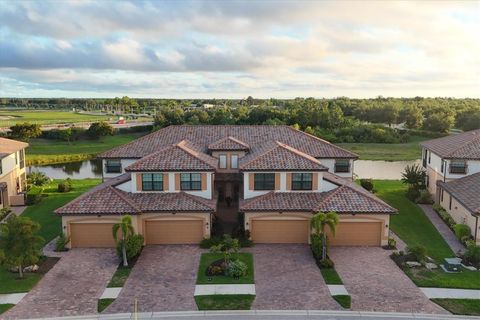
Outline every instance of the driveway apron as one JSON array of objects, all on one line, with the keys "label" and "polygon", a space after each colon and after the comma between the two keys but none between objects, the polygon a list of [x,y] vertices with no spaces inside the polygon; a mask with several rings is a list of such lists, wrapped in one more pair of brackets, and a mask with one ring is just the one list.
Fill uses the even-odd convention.
[{"label": "driveway apron", "polygon": [[113,249],[72,249],[63,256],[57,263],[29,293],[14,307],[1,317],[8,319],[52,317],[57,316],[75,316],[97,314],[97,302],[116,269],[118,264],[118,259]]}]

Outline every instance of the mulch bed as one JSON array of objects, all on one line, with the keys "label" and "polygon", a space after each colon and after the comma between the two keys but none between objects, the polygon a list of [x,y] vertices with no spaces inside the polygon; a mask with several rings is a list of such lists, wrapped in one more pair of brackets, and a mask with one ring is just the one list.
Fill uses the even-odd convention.
[{"label": "mulch bed", "polygon": [[39,263],[39,268],[36,273],[45,274],[54,267],[54,265],[61,259],[58,257],[44,257]]}]

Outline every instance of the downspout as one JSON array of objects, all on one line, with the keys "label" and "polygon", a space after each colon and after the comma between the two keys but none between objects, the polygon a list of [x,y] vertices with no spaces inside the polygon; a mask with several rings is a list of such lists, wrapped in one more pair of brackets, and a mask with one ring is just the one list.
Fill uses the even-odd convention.
[{"label": "downspout", "polygon": [[474,240],[475,238],[475,243],[477,242],[478,228],[478,214],[476,217],[475,229],[475,233]]}]

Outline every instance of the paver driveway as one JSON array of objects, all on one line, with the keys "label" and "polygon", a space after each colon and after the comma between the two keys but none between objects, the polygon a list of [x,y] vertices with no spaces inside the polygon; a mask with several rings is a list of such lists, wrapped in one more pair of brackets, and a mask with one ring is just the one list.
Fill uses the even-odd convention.
[{"label": "paver driveway", "polygon": [[9,319],[14,318],[34,318],[58,316],[72,316],[97,314],[97,302],[116,269],[119,261],[113,249],[73,249],[66,253],[57,263],[43,278],[35,288],[30,291],[24,299],[12,309],[2,316]]},{"label": "paver driveway", "polygon": [[197,245],[149,245],[144,248],[123,288],[115,302],[106,309],[105,313],[128,312],[132,312],[133,308],[134,300],[137,299],[139,312],[160,311],[172,311],[197,310],[193,296],[195,287],[196,277],[200,255],[204,250],[200,249]]},{"label": "paver driveway", "polygon": [[396,265],[388,256],[392,252],[376,247],[332,247],[329,254],[335,264],[335,268],[340,275],[348,292],[352,297],[352,310],[395,312],[434,313],[445,313],[447,312],[429,300],[403,272]]},{"label": "paver driveway", "polygon": [[332,299],[326,285],[307,245],[275,245],[257,245],[249,251],[254,252],[254,262],[256,289],[256,298],[252,307],[254,309],[264,309],[275,310],[287,309],[292,310],[297,309],[312,309],[335,310],[341,309],[339,305]]}]

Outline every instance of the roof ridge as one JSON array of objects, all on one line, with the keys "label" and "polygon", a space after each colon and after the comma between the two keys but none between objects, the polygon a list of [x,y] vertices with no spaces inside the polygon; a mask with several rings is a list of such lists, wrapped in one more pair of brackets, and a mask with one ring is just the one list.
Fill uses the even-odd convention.
[{"label": "roof ridge", "polygon": [[273,146],[268,149],[254,157],[245,163],[242,163],[240,167],[241,168],[243,168],[247,166],[258,159],[260,157],[270,153],[271,152],[272,152],[279,146]]},{"label": "roof ridge", "polygon": [[330,200],[334,195],[340,192],[340,190],[344,188],[346,186],[344,185],[339,186],[339,187],[329,191],[327,191],[327,193],[330,192],[330,194],[329,194],[321,201],[320,202],[314,209],[315,211],[319,211],[319,207],[323,204]]},{"label": "roof ridge", "polygon": [[276,143],[278,145],[288,151],[304,158],[315,163],[323,166],[319,160],[293,147],[281,142],[277,140]]},{"label": "roof ridge", "polygon": [[116,188],[112,186],[109,186],[106,188],[111,189],[116,194],[124,201],[140,214],[141,210],[137,207],[137,205],[133,200],[129,198],[124,196],[121,191]]},{"label": "roof ridge", "polygon": [[213,165],[204,159],[199,156],[201,153],[203,157],[204,156],[211,157],[208,155],[192,149],[187,146],[186,143],[193,143],[186,139],[184,139],[182,140],[173,146],[179,148],[185,152],[206,164],[213,169],[216,169]]}]

